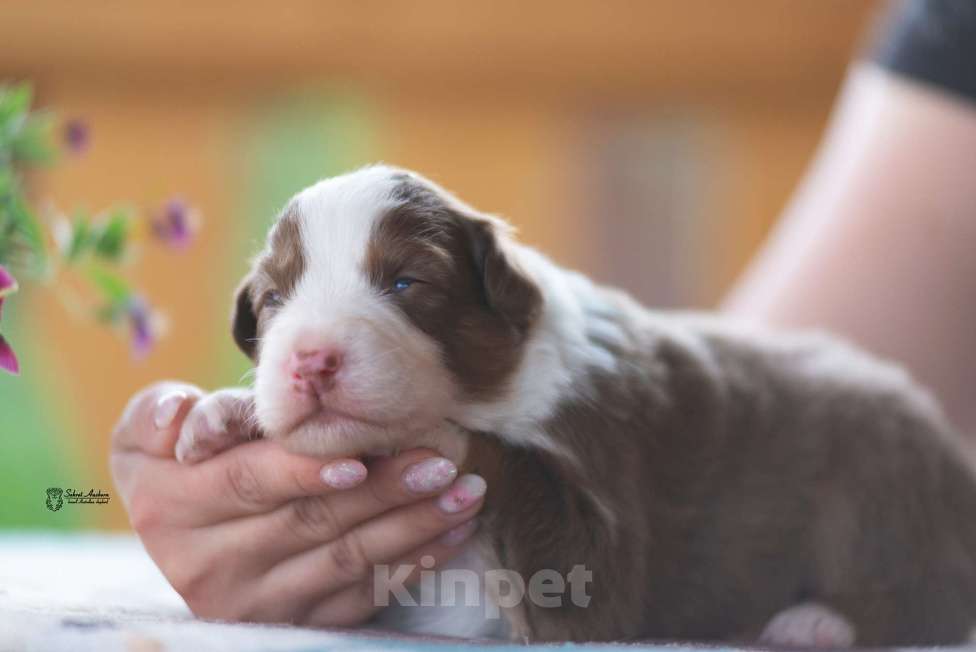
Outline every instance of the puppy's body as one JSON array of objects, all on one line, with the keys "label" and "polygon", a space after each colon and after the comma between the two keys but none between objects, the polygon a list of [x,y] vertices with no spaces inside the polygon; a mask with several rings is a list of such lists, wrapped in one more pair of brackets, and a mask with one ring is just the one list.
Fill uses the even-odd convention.
[{"label": "puppy's body", "polygon": [[527,578],[538,568],[555,568],[565,574],[582,559],[593,573],[592,600],[587,608],[543,609],[526,600],[515,619],[525,636],[542,639],[628,638],[754,640],[776,612],[808,600],[827,605],[851,621],[858,645],[925,644],[965,640],[976,621],[976,529],[970,516],[976,508],[972,473],[961,458],[938,411],[901,372],[823,337],[757,338],[729,331],[715,321],[684,315],[651,315],[623,300],[618,317],[624,340],[615,344],[613,369],[591,369],[575,379],[576,395],[563,401],[540,429],[566,456],[538,448],[502,447],[487,473],[496,492],[485,508],[485,536],[491,566],[516,569]]},{"label": "puppy's body", "polygon": [[[976,622],[976,483],[937,407],[900,371],[828,338],[747,334],[703,315],[654,313],[509,239],[501,222],[479,214],[421,177],[390,168],[374,167],[323,182],[303,192],[289,205],[238,296],[234,338],[258,363],[255,399],[256,418],[266,434],[301,452],[341,456],[430,444],[488,479],[489,491],[476,550],[485,566],[511,569],[527,579],[542,568],[567,574],[580,563],[592,572],[589,606],[539,607],[527,599],[507,613],[512,636],[534,640],[603,640],[637,638],[736,640],[755,638],[776,613],[805,601],[826,604],[851,622],[859,645],[959,642]],[[457,634],[482,631],[458,620]]]}]

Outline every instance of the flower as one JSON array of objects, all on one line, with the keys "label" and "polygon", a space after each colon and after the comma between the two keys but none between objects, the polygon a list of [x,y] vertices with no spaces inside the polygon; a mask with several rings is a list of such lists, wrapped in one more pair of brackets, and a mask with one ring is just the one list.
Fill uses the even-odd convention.
[{"label": "flower", "polygon": [[90,128],[86,123],[79,119],[72,119],[65,123],[63,130],[63,138],[64,146],[72,153],[78,155],[83,154],[88,148],[90,144]]},{"label": "flower", "polygon": [[[0,333],[0,368],[12,374],[19,374],[19,363],[10,345]],[[18,289],[17,281],[7,270],[3,265],[0,265],[0,316],[2,316],[2,307],[5,297]]]},{"label": "flower", "polygon": [[197,216],[196,211],[189,206],[185,201],[179,198],[172,198],[157,212],[151,223],[153,233],[159,240],[176,249],[185,249],[190,245],[196,228]]},{"label": "flower", "polygon": [[142,358],[150,352],[156,340],[151,312],[147,302],[139,296],[133,295],[128,299],[126,312],[132,339],[132,349],[134,357]]}]

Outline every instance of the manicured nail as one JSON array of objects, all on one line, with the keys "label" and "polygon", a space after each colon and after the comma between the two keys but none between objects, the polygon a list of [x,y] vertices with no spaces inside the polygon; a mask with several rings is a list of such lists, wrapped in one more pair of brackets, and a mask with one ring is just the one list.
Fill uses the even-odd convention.
[{"label": "manicured nail", "polygon": [[468,539],[477,529],[478,523],[475,518],[453,528],[440,537],[440,542],[448,546],[456,546]]},{"label": "manicured nail", "polygon": [[411,492],[420,494],[429,493],[443,489],[450,485],[456,477],[458,472],[457,467],[449,460],[445,458],[430,458],[410,466],[404,472],[402,478],[403,483]]},{"label": "manicured nail", "polygon": [[172,423],[183,402],[187,399],[186,393],[182,391],[176,390],[163,395],[157,402],[154,413],[154,423],[156,428],[161,430],[169,427]]},{"label": "manicured nail", "polygon": [[349,489],[361,483],[367,477],[367,468],[361,463],[354,460],[345,460],[324,466],[319,475],[326,484],[336,489]]},{"label": "manicured nail", "polygon": [[193,441],[188,438],[182,431],[177,440],[174,451],[176,459],[181,463],[185,463],[189,462],[189,457],[193,447]]},{"label": "manicured nail", "polygon": [[459,478],[450,489],[440,496],[438,500],[438,505],[441,510],[447,513],[456,513],[468,508],[485,494],[487,487],[485,480],[479,475],[469,474]]}]

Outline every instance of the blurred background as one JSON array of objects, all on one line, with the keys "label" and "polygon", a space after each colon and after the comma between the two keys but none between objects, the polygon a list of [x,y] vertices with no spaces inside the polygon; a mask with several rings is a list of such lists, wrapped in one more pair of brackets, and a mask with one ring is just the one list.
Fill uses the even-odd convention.
[{"label": "blurred background", "polygon": [[[714,306],[779,213],[811,157],[844,74],[880,6],[869,0],[452,1],[378,2],[303,1],[212,3],[77,3],[9,0],[0,5],[0,81],[33,81],[38,103],[89,124],[92,143],[88,154],[32,179],[31,194],[38,202],[52,197],[62,209],[101,207],[122,200],[137,206],[154,206],[177,194],[199,209],[203,225],[196,244],[182,254],[146,249],[131,275],[169,318],[168,334],[145,360],[134,362],[124,341],[90,320],[74,318],[42,287],[25,284],[4,310],[3,330],[21,357],[21,376],[0,375],[0,527],[125,528],[128,524],[108,474],[108,434],[130,395],[149,382],[174,377],[210,388],[238,383],[248,366],[228,335],[230,295],[275,214],[289,196],[315,180],[379,160],[417,169],[486,211],[502,214],[518,226],[524,240],[602,281],[622,286],[653,306]],[[45,489],[52,486],[109,491],[114,496],[107,506],[76,506],[53,513],[44,508]]]}]

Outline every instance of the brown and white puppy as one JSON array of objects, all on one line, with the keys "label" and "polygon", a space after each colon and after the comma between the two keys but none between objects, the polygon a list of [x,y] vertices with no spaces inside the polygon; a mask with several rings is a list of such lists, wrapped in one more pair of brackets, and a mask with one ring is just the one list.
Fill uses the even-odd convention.
[{"label": "brown and white puppy", "polygon": [[[336,457],[430,445],[487,478],[489,489],[471,564],[514,570],[527,579],[544,567],[566,575],[579,563],[592,572],[589,606],[542,607],[527,600],[507,611],[511,636],[532,640],[692,639],[729,640],[870,645],[955,643],[966,639],[976,620],[976,481],[956,438],[935,404],[903,371],[825,337],[747,334],[706,315],[653,312],[514,241],[504,223],[475,211],[429,181],[403,170],[378,165],[320,182],[297,195],[283,211],[237,296],[233,336],[257,366],[254,390],[225,390],[206,399],[180,437],[179,458],[191,462],[229,444],[221,427],[231,413],[251,404],[260,431],[295,451]],[[441,633],[482,631],[466,622],[427,626]]]}]

